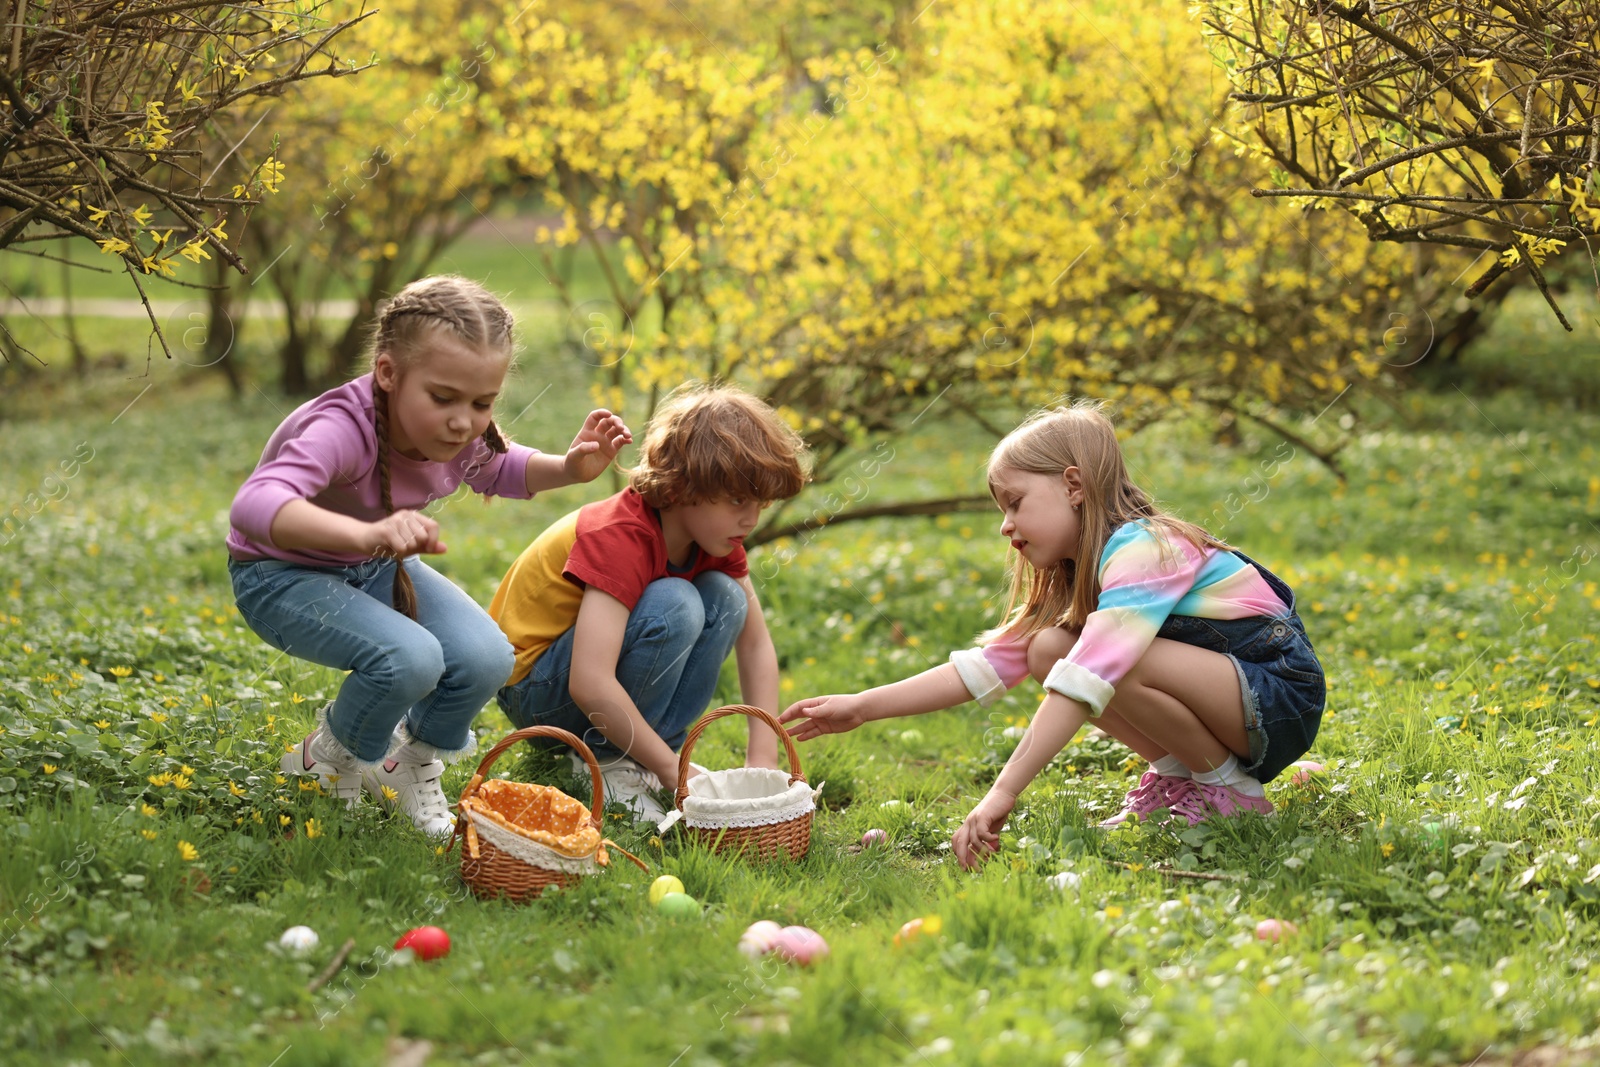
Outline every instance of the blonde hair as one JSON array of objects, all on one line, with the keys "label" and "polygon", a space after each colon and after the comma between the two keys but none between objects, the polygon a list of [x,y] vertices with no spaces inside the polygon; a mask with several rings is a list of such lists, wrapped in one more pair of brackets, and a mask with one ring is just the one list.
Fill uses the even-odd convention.
[{"label": "blonde hair", "polygon": [[[401,373],[417,365],[441,330],[485,354],[504,355],[509,365],[514,356],[514,318],[502,302],[479,283],[456,275],[437,275],[417,280],[404,287],[379,310],[374,329],[370,365],[375,370],[379,356],[388,355]],[[388,394],[373,377],[373,385],[380,492],[385,514],[392,514]],[[415,621],[417,617],[415,588],[401,561],[397,561],[392,597],[393,607]],[[509,444],[492,418],[480,439],[492,452],[505,453]]]},{"label": "blonde hair", "polygon": [[[1035,412],[995,446],[987,467],[991,495],[995,492],[995,474],[1002,469],[1060,477],[1069,466],[1078,468],[1084,496],[1078,515],[1079,537],[1075,560],[1065,560],[1037,570],[1018,554],[1013,564],[1005,622],[979,637],[986,644],[1002,637],[1026,637],[1054,625],[1080,630],[1100,597],[1098,565],[1107,542],[1119,526],[1138,519],[1164,540],[1179,536],[1198,548],[1213,547],[1225,549],[1229,546],[1200,527],[1162,512],[1149,495],[1130,480],[1115,432],[1102,401],[1080,399],[1069,404]],[[1086,580],[1079,581],[1079,565],[1086,569]]]},{"label": "blonde hair", "polygon": [[658,508],[734,498],[754,499],[764,503],[796,496],[809,479],[807,447],[797,433],[787,425],[769,405],[731,384],[691,382],[671,393],[653,415],[641,446],[638,465],[627,471],[630,486],[651,506]]}]

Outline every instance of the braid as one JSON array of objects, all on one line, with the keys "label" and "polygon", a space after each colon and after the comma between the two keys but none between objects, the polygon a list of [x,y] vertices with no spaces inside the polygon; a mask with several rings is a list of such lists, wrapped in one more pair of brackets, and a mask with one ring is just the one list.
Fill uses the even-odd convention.
[{"label": "braid", "polygon": [[508,444],[507,440],[495,421],[491,419],[481,438],[492,452],[502,454],[508,452]]},{"label": "braid", "polygon": [[[386,514],[394,514],[391,491],[388,393],[379,386],[375,377],[373,384],[377,445],[377,459],[382,507]],[[414,621],[418,620],[415,588],[404,566],[404,559],[398,559],[392,590],[392,607]]]}]

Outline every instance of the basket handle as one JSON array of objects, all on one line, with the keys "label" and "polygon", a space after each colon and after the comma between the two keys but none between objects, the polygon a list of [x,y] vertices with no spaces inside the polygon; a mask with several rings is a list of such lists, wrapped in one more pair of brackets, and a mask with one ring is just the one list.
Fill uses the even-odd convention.
[{"label": "basket handle", "polygon": [[601,813],[604,806],[604,786],[600,769],[592,750],[575,734],[557,727],[537,725],[517,730],[506,736],[487,752],[464,790],[458,803],[457,834],[463,833],[468,823],[465,806],[476,793],[489,769],[500,756],[520,741],[537,737],[549,737],[569,745],[581,755],[590,770],[593,789],[593,802],[590,811],[590,823],[597,831],[602,829]]},{"label": "basket handle", "polygon": [[680,752],[677,785],[675,792],[675,806],[681,811],[688,792],[691,750],[707,726],[719,719],[734,715],[740,715],[761,720],[774,731],[785,747],[791,770],[789,785],[807,781],[802,771],[796,748],[787,731],[771,713],[759,707],[741,704],[725,706],[705,714],[691,729]]}]

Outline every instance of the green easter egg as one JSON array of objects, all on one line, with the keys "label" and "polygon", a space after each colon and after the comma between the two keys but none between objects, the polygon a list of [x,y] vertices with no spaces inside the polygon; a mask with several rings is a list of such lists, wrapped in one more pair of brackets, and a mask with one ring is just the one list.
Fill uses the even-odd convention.
[{"label": "green easter egg", "polygon": [[701,913],[701,906],[694,898],[682,892],[672,892],[664,895],[657,904],[657,910],[663,915],[672,919],[698,918]]}]

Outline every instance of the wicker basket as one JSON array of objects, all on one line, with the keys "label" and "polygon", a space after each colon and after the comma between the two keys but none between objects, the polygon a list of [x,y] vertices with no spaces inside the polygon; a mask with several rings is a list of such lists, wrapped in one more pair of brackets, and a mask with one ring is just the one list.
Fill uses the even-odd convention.
[{"label": "wicker basket", "polygon": [[[606,845],[617,849],[646,871],[646,865],[602,837],[603,779],[592,751],[576,735],[556,727],[536,726],[517,730],[500,741],[485,756],[459,799],[456,834],[463,839],[460,870],[463,881],[479,898],[503,897],[517,903],[536,898],[549,886],[565,887],[609,864]],[[593,787],[592,808],[551,786],[483,778],[494,762],[517,742],[534,737],[551,737],[568,744],[581,755],[590,770]]]},{"label": "wicker basket", "polygon": [[[767,711],[750,705],[730,705],[705,714],[689,733],[680,753],[675,803],[688,834],[718,852],[738,852],[752,858],[800,860],[809,849],[815,795],[802,772],[796,748],[784,727]],[[761,719],[780,737],[788,756],[790,772],[749,768],[704,772],[691,784],[688,780],[691,750],[708,724],[733,714]]]}]

